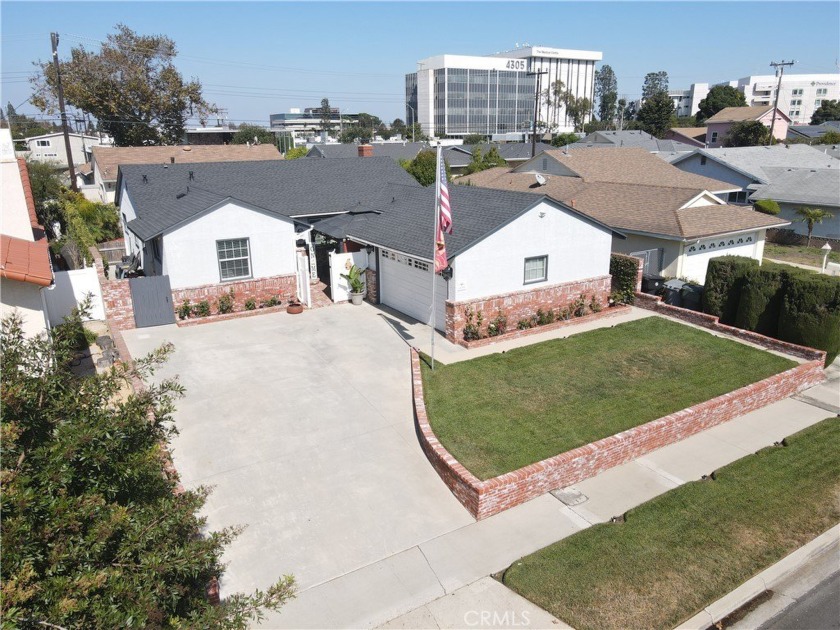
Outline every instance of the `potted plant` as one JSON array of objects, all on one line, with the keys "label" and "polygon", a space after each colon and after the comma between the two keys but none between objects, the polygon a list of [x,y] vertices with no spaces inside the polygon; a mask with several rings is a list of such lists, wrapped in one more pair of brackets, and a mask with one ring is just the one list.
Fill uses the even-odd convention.
[{"label": "potted plant", "polygon": [[303,312],[303,305],[300,301],[296,295],[291,299],[290,299],[286,309],[287,313],[292,314],[299,314]]},{"label": "potted plant", "polygon": [[362,271],[357,265],[352,265],[346,274],[341,274],[341,277],[345,278],[348,282],[350,290],[349,293],[352,304],[356,305],[360,305],[364,296],[365,288],[365,284],[362,275]]}]

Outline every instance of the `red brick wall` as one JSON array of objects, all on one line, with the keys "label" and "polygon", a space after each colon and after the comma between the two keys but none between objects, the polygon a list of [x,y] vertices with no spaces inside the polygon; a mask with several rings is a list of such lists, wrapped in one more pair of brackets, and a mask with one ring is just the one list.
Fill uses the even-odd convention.
[{"label": "red brick wall", "polygon": [[582,294],[586,297],[587,309],[593,294],[601,304],[606,309],[611,289],[611,277],[608,275],[575,282],[567,283],[497,295],[484,298],[457,302],[446,301],[446,338],[453,343],[462,342],[465,323],[465,312],[467,308],[484,313],[484,323],[481,335],[486,334],[487,323],[498,315],[499,310],[506,316],[508,329],[516,329],[519,320],[529,318],[536,314],[538,309],[544,310],[565,308]]},{"label": "red brick wall", "polygon": [[374,304],[379,304],[379,296],[377,280],[377,273],[374,269],[366,268],[365,273],[366,289],[367,293],[366,296],[368,301]]},{"label": "red brick wall", "polygon": [[435,469],[452,492],[474,517],[480,520],[525,502],[556,488],[566,487],[667,445],[684,439],[706,429],[788,397],[824,380],[823,359],[816,358],[784,372],[729,393],[617,434],[483,482],[471,474],[439,443],[429,424],[424,405],[418,353],[412,349],[412,366],[415,412],[421,446]]},{"label": "red brick wall", "polygon": [[124,330],[135,328],[133,305],[128,279],[115,279],[116,268],[112,265],[109,269],[110,278],[106,278],[104,274],[104,266],[101,255],[96,248],[90,248],[91,253],[94,259],[94,263],[101,288],[106,317],[112,328]]},{"label": "red brick wall", "polygon": [[193,304],[205,300],[209,301],[213,313],[217,313],[217,304],[218,298],[232,290],[234,291],[234,311],[240,311],[245,309],[245,302],[249,299],[254,299],[258,305],[272,297],[278,297],[285,302],[296,295],[296,276],[293,274],[218,284],[207,285],[182,289],[172,290],[173,300],[176,310],[186,298]]}]

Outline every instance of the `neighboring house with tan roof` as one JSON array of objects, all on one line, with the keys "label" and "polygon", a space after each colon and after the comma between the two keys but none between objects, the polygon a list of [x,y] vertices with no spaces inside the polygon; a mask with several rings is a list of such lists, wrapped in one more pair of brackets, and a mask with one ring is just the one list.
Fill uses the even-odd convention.
[{"label": "neighboring house with tan roof", "polygon": [[673,140],[695,147],[705,148],[706,144],[707,127],[683,127],[681,128],[671,128],[665,133],[665,138]]},{"label": "neighboring house with tan roof", "polygon": [[15,311],[22,317],[24,334],[34,336],[48,329],[47,307],[42,292],[54,283],[47,240],[43,227],[38,224],[32,191],[25,160],[15,158],[11,135],[8,129],[0,129],[0,171],[2,175],[2,219],[0,223],[0,314],[4,319]]},{"label": "neighboring house with tan roof", "polygon": [[284,159],[275,145],[189,145],[134,147],[94,147],[89,168],[92,179],[89,183],[96,187],[99,192],[99,199],[103,202],[114,202],[119,167],[123,165],[201,163],[276,160]]},{"label": "neighboring house with tan roof", "polygon": [[772,106],[763,105],[761,106],[727,107],[708,119],[706,123],[706,147],[715,148],[722,146],[733,125],[740,122],[755,121],[760,122],[769,129],[772,125],[775,111],[775,126],[773,126],[773,136],[778,140],[783,140],[787,137],[788,129],[791,119],[780,110],[776,109]]},{"label": "neighboring house with tan roof", "polygon": [[642,149],[589,149],[585,151],[546,151],[515,169],[495,168],[457,180],[472,185],[506,190],[541,193],[562,202],[625,235],[627,239],[613,238],[612,251],[635,255],[645,260],[645,274],[687,278],[704,283],[708,259],[722,255],[740,255],[762,260],[766,228],[786,226],[788,221],[759,213],[748,207],[728,205],[715,193],[724,194],[733,189],[732,184],[681,171]]}]

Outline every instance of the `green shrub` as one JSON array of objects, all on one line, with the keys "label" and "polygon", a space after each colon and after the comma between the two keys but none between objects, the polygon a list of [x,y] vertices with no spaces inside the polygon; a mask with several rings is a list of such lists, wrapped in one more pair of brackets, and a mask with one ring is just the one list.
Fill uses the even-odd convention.
[{"label": "green shrub", "polygon": [[581,294],[578,298],[574,300],[570,306],[570,309],[573,316],[577,317],[581,317],[586,315],[587,306],[586,303],[585,295]]},{"label": "green shrub", "polygon": [[184,320],[190,317],[193,313],[193,307],[188,299],[185,299],[179,307],[177,312],[180,319]]},{"label": "green shrub", "polygon": [[840,352],[840,278],[814,274],[789,274],[778,323],[779,338],[785,341],[827,351],[826,365],[830,365]]},{"label": "green shrub", "polygon": [[555,314],[552,308],[547,311],[542,311],[542,309],[538,309],[536,315],[536,321],[537,325],[545,325],[555,322]]},{"label": "green shrub", "polygon": [[609,272],[612,277],[612,288],[613,298],[616,303],[632,304],[634,300],[637,275],[638,271],[638,259],[632,257],[619,254],[612,254],[610,258],[610,265]]},{"label": "green shrub", "polygon": [[246,310],[255,310],[256,308],[256,301],[252,298],[247,299],[244,304]]},{"label": "green shrub", "polygon": [[267,308],[277,306],[282,302],[276,296],[272,296],[267,300],[263,301],[260,306],[262,308]]},{"label": "green shrub", "polygon": [[732,325],[736,317],[740,292],[746,273],[750,270],[758,267],[758,260],[737,256],[724,256],[711,259],[708,264],[705,288],[702,300],[702,306],[703,312],[717,316],[721,323]]},{"label": "green shrub", "polygon": [[504,334],[507,330],[507,317],[499,310],[496,318],[489,321],[488,326],[488,336],[493,337]]},{"label": "green shrub", "polygon": [[759,200],[754,203],[754,209],[758,211],[766,214],[774,216],[780,214],[780,209],[779,205],[776,201],[769,199],[762,199],[764,200]]},{"label": "green shrub", "polygon": [[787,275],[785,271],[776,268],[766,263],[764,267],[749,270],[742,279],[739,299],[734,324],[738,327],[772,337],[778,337],[778,321],[785,290]]},{"label": "green shrub", "polygon": [[482,337],[481,331],[483,323],[483,314],[481,311],[477,311],[468,306],[465,310],[465,322],[463,333],[464,340],[468,341],[477,340]]},{"label": "green shrub", "polygon": [[599,313],[603,309],[603,305],[601,303],[598,299],[596,295],[593,294],[590,301],[589,306],[590,310],[594,313]]},{"label": "green shrub", "polygon": [[218,298],[218,314],[224,314],[231,313],[234,309],[234,299],[235,295],[233,290],[231,289],[228,293],[224,294]]},{"label": "green shrub", "polygon": [[207,300],[203,300],[198,302],[193,309],[193,314],[199,317],[206,317],[211,315],[211,309],[210,304]]},{"label": "green shrub", "polygon": [[533,327],[533,322],[529,319],[520,319],[517,324],[517,328],[520,330],[524,330],[529,329]]}]

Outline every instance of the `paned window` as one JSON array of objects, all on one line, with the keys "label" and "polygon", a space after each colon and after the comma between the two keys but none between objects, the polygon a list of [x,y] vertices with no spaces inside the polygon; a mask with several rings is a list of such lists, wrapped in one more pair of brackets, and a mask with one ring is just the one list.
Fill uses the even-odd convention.
[{"label": "paned window", "polygon": [[526,258],[524,264],[524,284],[539,282],[547,280],[547,264],[548,256],[540,256]]},{"label": "paned window", "polygon": [[220,272],[221,281],[251,277],[250,262],[249,239],[234,239],[217,241],[217,250]]}]

